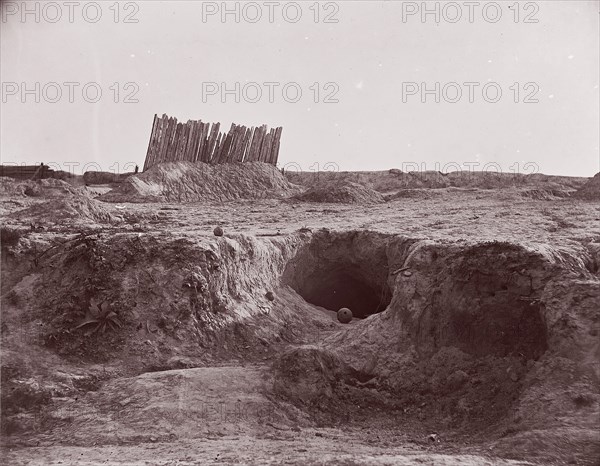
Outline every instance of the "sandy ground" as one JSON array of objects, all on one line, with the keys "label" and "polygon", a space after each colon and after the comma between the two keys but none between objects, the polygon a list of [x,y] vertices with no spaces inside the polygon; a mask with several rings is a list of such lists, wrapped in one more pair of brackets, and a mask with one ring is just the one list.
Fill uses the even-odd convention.
[{"label": "sandy ground", "polygon": [[[492,456],[441,454],[430,451],[419,452],[409,448],[370,445],[361,439],[363,433],[350,431],[333,433],[318,431],[295,435],[295,440],[274,433],[269,440],[237,436],[211,439],[204,438],[191,441],[145,445],[86,448],[76,447],[36,448],[7,452],[4,464],[27,465],[55,465],[59,464],[96,465],[208,465],[231,464],[252,465],[256,464],[275,465],[326,465],[330,464],[351,465],[409,465],[454,466],[529,465],[533,463],[498,459]],[[319,434],[323,437],[312,437]]]},{"label": "sandy ground", "polygon": [[[486,190],[471,190],[449,189],[435,190],[435,197],[431,199],[406,199],[371,205],[309,204],[290,201],[240,201],[221,204],[164,204],[160,208],[165,217],[150,222],[148,228],[160,231],[167,225],[173,233],[212,235],[213,225],[223,225],[229,232],[240,232],[263,236],[291,233],[301,228],[363,229],[431,239],[466,240],[515,240],[532,243],[546,242],[555,245],[576,246],[587,238],[591,239],[600,235],[600,206],[593,202],[579,202],[571,200],[541,201],[524,199],[516,193],[509,193]],[[148,212],[149,205],[123,204],[125,210],[142,214]]]}]

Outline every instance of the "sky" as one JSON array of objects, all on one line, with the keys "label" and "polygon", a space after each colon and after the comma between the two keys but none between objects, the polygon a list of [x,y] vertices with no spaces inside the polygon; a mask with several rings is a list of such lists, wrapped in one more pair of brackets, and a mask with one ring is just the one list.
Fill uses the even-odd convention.
[{"label": "sky", "polygon": [[591,176],[600,170],[599,1],[480,2],[471,8],[467,2],[412,2],[371,0],[328,2],[205,2],[197,1],[75,2],[4,2],[0,27],[2,106],[0,113],[0,152],[2,163],[42,163],[81,174],[84,170],[129,171],[136,164],[143,166],[154,115],[166,113],[183,121],[190,119],[229,124],[284,126],[278,166],[306,170],[478,170],[580,176]]}]

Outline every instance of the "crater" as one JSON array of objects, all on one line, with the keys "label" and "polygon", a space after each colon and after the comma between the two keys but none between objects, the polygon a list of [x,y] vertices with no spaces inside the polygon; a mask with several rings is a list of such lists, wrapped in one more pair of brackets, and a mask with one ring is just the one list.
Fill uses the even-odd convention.
[{"label": "crater", "polygon": [[342,307],[350,308],[355,318],[364,318],[385,310],[391,302],[392,291],[388,283],[389,269],[386,252],[386,245],[383,237],[373,233],[357,234],[353,232],[332,234],[328,232],[318,232],[313,238],[310,243],[302,247],[294,259],[288,263],[283,275],[283,281],[290,286],[309,303],[337,312]]}]

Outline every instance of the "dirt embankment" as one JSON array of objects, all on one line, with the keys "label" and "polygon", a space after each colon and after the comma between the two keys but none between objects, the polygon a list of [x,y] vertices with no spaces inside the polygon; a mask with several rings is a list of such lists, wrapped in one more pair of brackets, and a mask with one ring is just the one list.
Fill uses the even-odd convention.
[{"label": "dirt embankment", "polygon": [[65,221],[106,223],[117,220],[110,210],[101,202],[82,194],[75,195],[49,201],[33,205],[25,209],[12,213],[10,217],[16,219],[31,218],[35,223],[50,222],[56,224],[60,224]]},{"label": "dirt embankment", "polygon": [[118,184],[123,182],[130,176],[134,174],[134,172],[124,173],[100,172],[98,171],[88,171],[83,174],[83,180],[86,185],[114,184]]},{"label": "dirt embankment", "polygon": [[[600,300],[600,286],[593,257],[549,248],[527,249],[513,244],[493,242],[458,246],[404,238],[353,232],[336,235],[320,232],[290,263],[283,276],[302,295],[311,300],[312,288],[323,282],[334,287],[330,290],[352,298],[353,280],[361,281],[377,296],[384,297],[389,289],[392,295],[388,310],[376,314],[326,338],[321,349],[305,348],[319,363],[312,366],[330,368],[332,360],[339,361],[335,369],[322,370],[319,383],[328,385],[332,391],[329,403],[310,397],[318,383],[313,380],[306,386],[308,401],[303,404],[323,414],[325,404],[341,410],[348,393],[339,387],[339,380],[359,380],[353,384],[392,393],[393,408],[406,413],[406,419],[420,420],[432,429],[464,429],[476,437],[498,438],[497,447],[507,452],[519,445],[530,453],[539,454],[539,441],[551,446],[552,454],[570,459],[573,443],[590,458],[600,452],[595,437],[600,397],[596,385],[600,377],[597,361],[600,357],[598,304]],[[283,355],[286,364],[276,365],[281,391],[298,400],[299,376],[304,357]],[[356,301],[335,303],[359,310],[363,303]],[[387,271],[382,278],[377,266]]]},{"label": "dirt embankment", "polygon": [[[101,362],[119,375],[205,365],[220,359],[272,360],[272,367],[259,369],[264,382],[258,402],[273,405],[280,423],[332,425],[387,411],[404,429],[469,435],[476,442],[494,442],[499,451],[510,456],[515,448],[529,449],[538,441],[553,442],[553,455],[569,455],[574,444],[584,459],[598,452],[593,440],[600,400],[597,385],[599,280],[590,255],[545,246],[534,249],[498,242],[463,244],[438,242],[365,231],[336,232],[326,230],[262,239],[243,235],[197,240],[142,235],[73,236],[39,258],[29,248],[4,255],[3,280],[3,344],[8,377],[3,383],[26,399],[37,396],[49,423],[60,423],[63,434],[71,429],[82,442],[88,436],[110,441],[74,415],[66,416],[60,401],[52,401],[57,391],[75,396],[77,384],[103,385],[89,374],[83,383],[80,377],[39,375],[47,356],[21,364],[40,342],[47,351],[67,361]],[[119,419],[118,437],[135,439],[141,425],[160,439],[171,434],[131,409]],[[129,403],[122,395],[112,399],[101,391],[83,401],[91,413],[119,412],[115,403]],[[4,429],[28,433],[39,414],[28,414],[24,407],[5,416]],[[324,308],[334,309],[345,305],[364,318],[345,326],[335,322]],[[110,383],[105,390],[128,393],[141,403],[135,390]],[[566,434],[570,446],[560,442]]]},{"label": "dirt embankment", "polygon": [[168,201],[188,202],[209,201],[224,201],[237,199],[274,198],[288,197],[299,189],[292,184],[272,165],[259,162],[212,165],[201,163],[178,162],[160,164],[143,173],[129,177],[117,188],[101,197],[101,200],[112,202],[145,202]]},{"label": "dirt embankment", "polygon": [[488,189],[501,188],[509,188],[536,189],[544,191],[552,191],[556,194],[568,195],[584,185],[590,179],[582,177],[568,177],[537,174],[528,175],[522,174],[487,172],[472,172],[466,171],[443,173],[436,171],[406,172],[396,169],[387,171],[375,172],[286,172],[287,179],[294,183],[308,188],[325,183],[332,184],[346,182],[355,183],[382,193],[389,193],[404,189],[433,188],[447,188],[451,187]]},{"label": "dirt embankment", "polygon": [[62,197],[71,195],[82,194],[84,191],[62,180],[54,179],[45,179],[34,181],[29,181],[17,180],[7,177],[0,177],[0,196],[5,197],[18,197],[49,198]]},{"label": "dirt embankment", "polygon": [[596,175],[574,193],[574,197],[581,199],[590,200],[600,200],[600,173],[597,173]]},{"label": "dirt embankment", "polygon": [[53,179],[46,179],[35,181],[18,181],[7,178],[3,178],[0,182],[0,197],[4,198],[3,207],[9,206],[10,210],[6,217],[13,224],[28,220],[33,226],[48,223],[59,225],[65,223],[107,223],[117,220],[109,206],[94,199],[94,193],[85,187],[76,186],[61,180]]}]

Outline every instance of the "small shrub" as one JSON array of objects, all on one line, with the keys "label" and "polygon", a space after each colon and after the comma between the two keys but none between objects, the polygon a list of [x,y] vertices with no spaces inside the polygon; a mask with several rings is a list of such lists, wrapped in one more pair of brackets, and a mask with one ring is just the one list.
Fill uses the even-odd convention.
[{"label": "small shrub", "polygon": [[76,330],[85,327],[92,327],[91,333],[95,333],[99,331],[104,334],[107,329],[115,330],[122,327],[122,324],[116,312],[114,312],[109,304],[104,302],[98,303],[92,298],[85,320],[75,327]]}]

